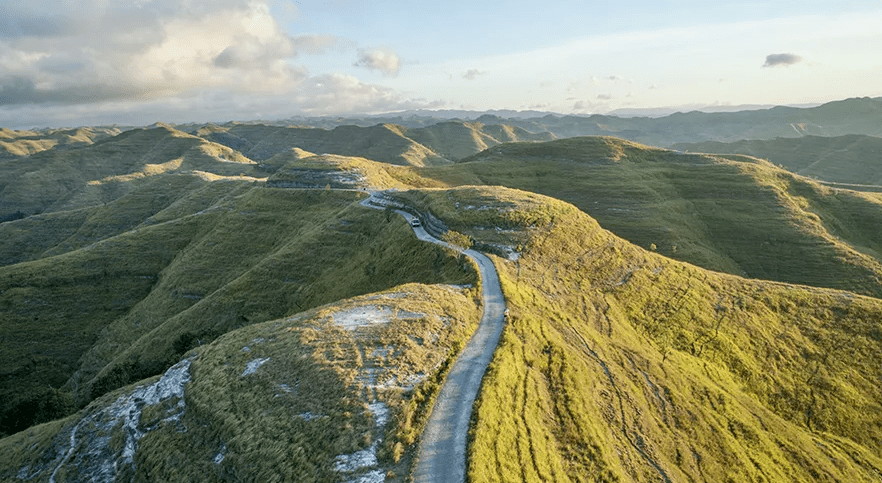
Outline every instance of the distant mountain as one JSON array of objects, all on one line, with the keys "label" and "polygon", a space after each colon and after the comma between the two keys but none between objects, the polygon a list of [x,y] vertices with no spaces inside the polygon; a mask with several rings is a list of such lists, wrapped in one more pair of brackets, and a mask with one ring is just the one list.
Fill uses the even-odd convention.
[{"label": "distant mountain", "polygon": [[41,131],[17,131],[4,128],[0,128],[0,160],[25,156],[52,148],[73,147],[88,145],[105,138],[118,134],[122,130],[115,128],[93,128],[62,129]]},{"label": "distant mountain", "polygon": [[773,139],[777,137],[799,137],[807,135],[835,136],[849,134],[863,134],[882,137],[882,98],[860,98],[833,102],[810,108],[777,107],[766,109],[735,112],[707,113],[699,112],[677,113],[658,118],[624,118],[606,115],[594,115],[586,117],[570,116],[548,116],[523,120],[497,118],[489,115],[478,119],[485,124],[503,123],[523,128],[532,132],[548,131],[559,138],[589,135],[610,135],[650,145],[664,147],[677,143],[712,141],[730,142],[745,139]]},{"label": "distant mountain", "polygon": [[486,125],[478,122],[446,121],[419,128],[412,128],[391,124],[381,124],[365,127],[343,124],[332,129],[295,127],[258,124],[234,124],[222,126],[207,125],[194,130],[194,134],[237,150],[256,160],[263,161],[295,147],[316,154],[333,154],[345,156],[357,156],[391,164],[420,166],[446,164],[504,142],[523,141],[546,141],[554,138],[549,132],[533,133],[523,129],[502,124]]},{"label": "distant mountain", "polygon": [[[853,98],[810,107],[786,107],[742,106],[750,109],[731,112],[726,108],[716,109],[726,112],[702,112],[698,110],[671,113],[657,110],[641,111],[621,111],[619,116],[615,114],[582,116],[527,111],[519,113],[499,112],[420,111],[416,113],[391,114],[377,117],[349,118],[300,118],[288,120],[303,125],[330,128],[343,124],[370,126],[380,122],[414,128],[425,127],[450,120],[446,114],[464,114],[460,121],[473,121],[488,125],[504,125],[521,128],[532,133],[549,133],[558,138],[592,135],[607,135],[655,146],[666,147],[676,143],[713,141],[731,142],[743,139],[773,139],[777,137],[800,137],[806,135],[833,136],[852,134],[882,136],[882,98]],[[701,107],[705,111],[715,111],[712,107]]]},{"label": "distant mountain", "polygon": [[863,185],[882,185],[882,138],[874,136],[860,135],[846,135],[833,137],[807,136],[796,138],[777,138],[773,140],[744,140],[731,143],[708,142],[700,143],[680,143],[673,145],[674,149],[696,152],[727,154],[744,154],[768,160],[773,163],[798,174],[830,182]]}]

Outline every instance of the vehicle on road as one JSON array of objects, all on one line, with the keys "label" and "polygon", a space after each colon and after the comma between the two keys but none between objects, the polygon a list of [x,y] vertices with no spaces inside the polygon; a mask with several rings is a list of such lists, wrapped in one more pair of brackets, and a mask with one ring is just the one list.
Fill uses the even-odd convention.
[{"label": "vehicle on road", "polygon": [[415,217],[415,218],[412,219],[411,222],[412,227],[420,227],[421,225],[421,223],[419,219]]}]

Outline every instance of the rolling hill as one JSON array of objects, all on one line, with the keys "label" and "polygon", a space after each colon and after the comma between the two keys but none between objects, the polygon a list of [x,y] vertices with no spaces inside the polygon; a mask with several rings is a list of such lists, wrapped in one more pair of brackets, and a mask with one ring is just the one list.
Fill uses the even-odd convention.
[{"label": "rolling hill", "polygon": [[545,194],[574,204],[609,230],[639,246],[709,269],[755,278],[848,290],[877,297],[882,296],[882,199],[879,194],[829,188],[776,167],[767,162],[746,156],[685,154],[605,137],[561,139],[545,143],[510,143],[488,149],[453,166],[413,170],[433,186],[498,185]]},{"label": "rolling hill", "polygon": [[[195,175],[159,173],[150,188],[178,183],[178,193],[164,192],[165,200],[157,200],[156,192],[136,190],[106,206],[48,214],[0,224],[5,241],[1,258],[11,263],[0,267],[0,316],[4,326],[0,343],[2,382],[0,386],[3,432],[17,431],[44,417],[56,416],[122,385],[162,372],[197,340],[210,340],[236,327],[282,316],[353,295],[378,290],[410,281],[436,280],[460,283],[470,278],[456,259],[414,240],[390,244],[386,239],[399,240],[402,228],[384,222],[383,214],[352,207],[359,200],[359,193],[279,190],[246,180],[205,180]],[[59,402],[43,417],[31,410],[34,401],[59,392]],[[17,249],[36,246],[24,255]]]},{"label": "rolling hill", "polygon": [[55,129],[43,131],[18,131],[0,127],[0,160],[25,156],[49,149],[85,146],[120,133],[120,128],[102,128],[90,127],[88,128],[66,129]]},{"label": "rolling hill", "polygon": [[504,228],[495,234],[519,246],[517,260],[496,259],[511,318],[481,391],[470,450],[470,479],[474,481],[865,481],[875,481],[881,469],[882,390],[878,387],[881,301],[847,292],[749,280],[712,272],[665,258],[619,239],[571,205],[532,194],[497,188],[471,188],[407,193],[400,195],[438,215],[451,228],[483,242],[487,225]]},{"label": "rolling hill", "polygon": [[161,173],[198,173],[207,178],[229,176],[250,176],[258,174],[255,163],[238,152],[164,125],[156,127],[130,130],[79,148],[45,150],[29,156],[4,161],[2,166],[4,175],[0,181],[0,217],[19,212],[26,215],[46,212],[70,210],[99,205],[117,199],[129,190],[154,181],[153,175]]},{"label": "rolling hill", "polygon": [[491,115],[481,116],[475,120],[485,124],[504,124],[522,128],[531,132],[548,132],[559,138],[593,135],[612,136],[654,146],[666,147],[676,143],[713,141],[732,142],[744,139],[773,139],[779,137],[801,137],[806,135],[827,136],[838,136],[850,134],[861,134],[879,137],[882,133],[882,98],[853,98],[828,103],[812,108],[775,107],[767,109],[731,112],[706,113],[697,111],[673,114],[658,118],[634,117],[629,118],[606,115],[576,116],[571,115],[563,116],[547,115],[542,117],[525,119],[506,119]]},{"label": "rolling hill", "polygon": [[857,185],[882,185],[882,138],[873,136],[855,134],[835,137],[807,136],[796,138],[778,138],[771,140],[743,140],[731,143],[706,142],[702,143],[681,143],[673,145],[674,149],[699,152],[723,154],[727,153],[742,154],[765,159],[788,170],[801,175],[833,183]]},{"label": "rolling hill", "polygon": [[828,187],[751,156],[681,153],[608,137],[550,138],[481,121],[412,128],[388,125],[324,130],[241,124],[199,127],[189,134],[165,125],[128,131],[76,147],[53,148],[0,162],[0,214],[14,215],[0,227],[0,481],[409,481],[424,421],[447,372],[480,319],[480,281],[470,260],[449,249],[419,241],[406,221],[391,210],[369,210],[359,203],[374,189],[420,216],[424,224],[449,229],[446,239],[489,253],[498,271],[509,312],[506,327],[474,407],[467,469],[470,481],[877,481],[882,471],[882,367],[882,195]]}]

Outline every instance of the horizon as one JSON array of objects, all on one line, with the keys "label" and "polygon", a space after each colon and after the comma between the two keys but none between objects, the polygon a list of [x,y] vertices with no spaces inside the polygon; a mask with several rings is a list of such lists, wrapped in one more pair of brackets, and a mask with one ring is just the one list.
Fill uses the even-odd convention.
[{"label": "horizon", "polygon": [[567,115],[638,113],[664,113],[816,105],[844,99],[882,96],[874,80],[882,76],[882,61],[872,47],[882,43],[882,8],[872,2],[858,1],[832,5],[825,2],[719,3],[710,8],[684,0],[660,6],[645,1],[619,2],[558,0],[544,3],[541,10],[521,0],[501,6],[451,2],[439,11],[436,5],[420,2],[405,5],[358,1],[322,2],[279,0],[196,1],[181,5],[170,0],[67,2],[61,5],[41,0],[20,5],[0,1],[0,43],[7,53],[0,57],[0,126],[17,129],[93,125],[148,125],[158,121],[176,124],[317,117],[369,117],[404,111],[534,111]]}]

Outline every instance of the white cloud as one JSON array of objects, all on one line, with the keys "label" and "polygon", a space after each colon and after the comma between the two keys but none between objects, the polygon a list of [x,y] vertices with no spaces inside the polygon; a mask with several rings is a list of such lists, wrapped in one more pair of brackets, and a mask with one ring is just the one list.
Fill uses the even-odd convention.
[{"label": "white cloud", "polygon": [[398,55],[390,50],[386,49],[358,49],[358,60],[353,64],[358,67],[364,67],[370,70],[377,70],[388,76],[397,76],[401,65],[401,61]]},{"label": "white cloud", "polygon": [[26,7],[6,7],[16,12],[4,12],[0,40],[0,105],[92,103],[120,99],[147,99],[181,95],[201,89],[229,89],[250,92],[278,92],[295,87],[306,78],[305,70],[290,63],[299,53],[315,54],[347,45],[343,39],[329,35],[289,36],[272,17],[268,4],[258,1],[231,0],[179,2],[175,0],[152,0],[133,3],[91,2],[71,7],[61,3],[56,14],[48,15],[40,12],[55,11],[38,1]]}]

